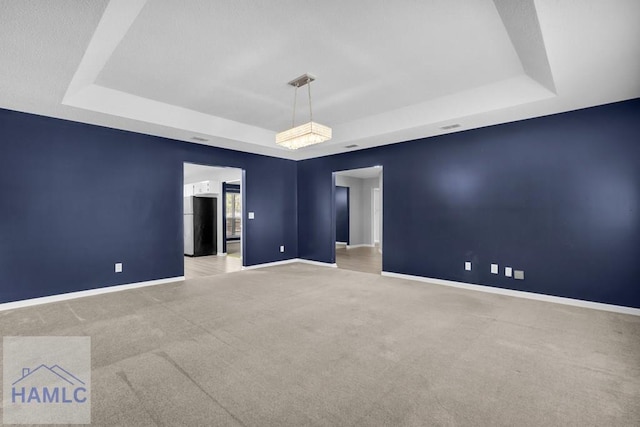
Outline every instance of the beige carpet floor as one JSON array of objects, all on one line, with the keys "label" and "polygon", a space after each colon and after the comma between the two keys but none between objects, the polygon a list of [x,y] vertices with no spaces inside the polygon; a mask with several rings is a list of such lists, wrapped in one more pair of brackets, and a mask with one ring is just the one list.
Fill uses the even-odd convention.
[{"label": "beige carpet floor", "polygon": [[284,266],[233,273],[10,311],[0,312],[0,330],[3,335],[89,335],[92,340],[92,417],[94,425],[159,426],[398,426],[460,425],[475,426],[640,426],[640,317],[630,316],[394,279],[365,273],[298,264]]}]

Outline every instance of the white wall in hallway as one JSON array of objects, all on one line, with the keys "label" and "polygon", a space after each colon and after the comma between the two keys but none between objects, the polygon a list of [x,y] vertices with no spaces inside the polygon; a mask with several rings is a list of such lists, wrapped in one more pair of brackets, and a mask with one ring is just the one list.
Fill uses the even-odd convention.
[{"label": "white wall in hallway", "polygon": [[344,176],[336,173],[336,186],[349,187],[349,223],[350,245],[373,245],[372,224],[372,188],[379,188],[380,182],[379,178],[366,178],[366,179]]}]

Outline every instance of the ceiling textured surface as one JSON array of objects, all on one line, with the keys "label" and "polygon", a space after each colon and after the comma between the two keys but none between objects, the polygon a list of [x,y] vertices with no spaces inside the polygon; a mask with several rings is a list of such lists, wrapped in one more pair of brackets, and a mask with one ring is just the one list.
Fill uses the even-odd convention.
[{"label": "ceiling textured surface", "polygon": [[[194,142],[194,136],[206,139],[200,143],[296,160],[354,150],[346,145],[357,144],[360,149],[583,108],[640,96],[640,30],[635,18],[640,15],[640,2],[633,0],[493,0],[473,0],[461,4],[447,1],[417,2],[412,0],[359,2],[275,0],[269,3],[235,0],[179,2],[175,0],[140,0],[28,2],[0,0],[0,107]],[[275,133],[290,126],[294,91],[286,82],[306,72],[318,76],[312,87],[314,119],[333,128],[332,141],[292,152],[274,145]],[[306,91],[298,91],[298,124],[308,119]],[[456,123],[461,126],[447,131],[441,127]]]},{"label": "ceiling textured surface", "polygon": [[[316,117],[333,126],[520,75],[522,66],[491,0],[470,2],[470,7],[461,8],[450,2],[411,2],[412,8],[382,0],[367,2],[366,11],[359,2],[329,1],[308,2],[307,9],[298,7],[299,0],[280,0],[259,3],[251,0],[198,1],[196,13],[178,0],[148,1],[98,77],[96,84],[143,97],[274,131],[283,130],[290,126],[294,90],[285,83],[308,71],[319,78],[312,86]],[[299,94],[302,119],[308,116],[305,90]],[[428,61],[416,60],[417,56],[428,56]]]}]

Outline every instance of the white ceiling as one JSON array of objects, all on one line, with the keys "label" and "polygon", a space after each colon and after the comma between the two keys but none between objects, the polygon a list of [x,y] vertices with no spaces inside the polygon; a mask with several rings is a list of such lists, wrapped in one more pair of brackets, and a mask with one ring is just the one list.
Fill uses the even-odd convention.
[{"label": "white ceiling", "polygon": [[[374,0],[365,2],[273,0],[265,3],[246,0],[190,1],[140,0],[28,2],[0,0],[0,107],[194,142],[194,135],[208,140],[200,143],[296,160],[353,150],[344,147],[355,143],[359,149],[583,108],[640,96],[640,3],[636,0],[469,0],[463,4],[448,1]],[[334,128],[332,141],[291,152],[274,145],[275,133],[290,126],[294,90],[285,83],[307,71],[318,78],[312,85],[314,120]],[[306,91],[300,91],[298,101],[298,122],[307,121]],[[444,131],[441,127],[456,123],[461,127]]]},{"label": "white ceiling", "polygon": [[[262,2],[231,0],[199,3],[197,11],[184,7],[182,0],[163,0],[146,4],[97,78],[96,84],[139,96],[278,132],[290,126],[294,90],[285,83],[309,70],[319,79],[311,86],[317,118],[334,126],[522,74],[522,66],[491,0],[474,1],[466,8],[459,8],[452,2],[412,2],[411,13],[400,13],[397,20],[385,19],[389,4],[388,0],[368,1],[366,14],[358,2],[308,2],[307,8],[288,13],[299,1]],[[426,52],[443,63],[437,68],[429,61],[415,61],[420,52]],[[305,90],[300,93],[301,107],[306,107],[307,94]],[[301,118],[307,119],[309,109],[301,108]],[[384,23],[385,31],[373,30]],[[398,45],[412,47],[406,50],[397,49]],[[341,14],[331,18],[337,9]],[[441,37],[454,33],[456,37]],[[443,15],[454,19],[442,20]]]}]

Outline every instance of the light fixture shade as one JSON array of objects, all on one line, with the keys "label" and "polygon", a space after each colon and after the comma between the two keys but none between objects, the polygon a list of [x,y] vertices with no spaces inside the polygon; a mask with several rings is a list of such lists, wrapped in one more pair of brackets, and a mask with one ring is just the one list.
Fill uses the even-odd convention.
[{"label": "light fixture shade", "polygon": [[328,127],[312,121],[276,134],[276,142],[277,144],[292,150],[319,143],[329,140],[332,136],[332,130]]}]

